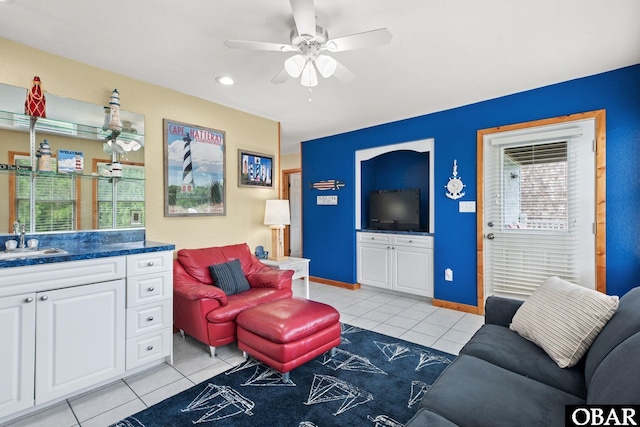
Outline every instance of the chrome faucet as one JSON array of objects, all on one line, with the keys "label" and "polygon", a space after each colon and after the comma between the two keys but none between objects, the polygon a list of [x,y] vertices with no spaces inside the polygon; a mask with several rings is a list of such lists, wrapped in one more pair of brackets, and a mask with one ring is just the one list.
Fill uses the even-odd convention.
[{"label": "chrome faucet", "polygon": [[23,224],[18,220],[13,223],[13,227],[14,233],[17,237],[19,234],[19,242],[18,247],[22,249],[26,248],[25,239],[26,229],[25,224]]}]

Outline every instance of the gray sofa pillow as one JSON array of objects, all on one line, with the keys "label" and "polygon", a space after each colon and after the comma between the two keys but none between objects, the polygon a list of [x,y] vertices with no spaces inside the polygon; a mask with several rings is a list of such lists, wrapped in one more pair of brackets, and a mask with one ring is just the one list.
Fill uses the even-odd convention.
[{"label": "gray sofa pillow", "polygon": [[214,285],[224,291],[226,295],[231,295],[249,290],[250,286],[242,270],[240,260],[236,259],[225,263],[216,264],[209,266],[210,273],[214,281]]}]

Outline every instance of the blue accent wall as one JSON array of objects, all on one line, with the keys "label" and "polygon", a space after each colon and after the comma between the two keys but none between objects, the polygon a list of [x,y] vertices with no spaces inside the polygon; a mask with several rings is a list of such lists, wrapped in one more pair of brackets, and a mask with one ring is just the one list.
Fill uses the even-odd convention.
[{"label": "blue accent wall", "polygon": [[[435,113],[314,140],[302,142],[301,158],[303,187],[303,255],[311,259],[310,267],[312,276],[349,283],[356,283],[355,201],[355,151],[368,148],[434,137],[435,185],[434,276],[435,298],[475,306],[477,302],[476,259],[476,213],[458,213],[458,201],[447,199],[444,188],[452,172],[453,159],[457,159],[458,173],[466,185],[464,201],[476,201],[476,130],[602,109],[606,109],[606,208],[607,294],[622,295],[640,283],[640,64],[633,66]],[[319,191],[308,188],[308,183],[336,178],[347,184],[343,189],[336,191]],[[338,206],[317,206],[316,195],[338,195]],[[454,269],[454,282],[444,282],[444,268]]]},{"label": "blue accent wall", "polygon": [[407,150],[400,150],[383,154],[363,162],[361,166],[361,191],[362,197],[361,220],[361,228],[369,227],[369,208],[368,197],[371,191],[382,190],[420,189],[420,231],[428,231],[429,219],[429,152],[420,153]]}]

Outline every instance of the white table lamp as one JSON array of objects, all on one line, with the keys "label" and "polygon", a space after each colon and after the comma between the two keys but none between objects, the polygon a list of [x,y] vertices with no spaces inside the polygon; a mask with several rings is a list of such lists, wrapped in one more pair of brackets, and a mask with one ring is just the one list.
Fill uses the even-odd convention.
[{"label": "white table lamp", "polygon": [[272,231],[272,250],[269,259],[276,260],[281,260],[285,258],[284,253],[284,241],[283,230],[285,225],[290,225],[290,220],[289,201],[277,199],[278,200],[266,200],[264,220],[264,225],[271,225]]}]

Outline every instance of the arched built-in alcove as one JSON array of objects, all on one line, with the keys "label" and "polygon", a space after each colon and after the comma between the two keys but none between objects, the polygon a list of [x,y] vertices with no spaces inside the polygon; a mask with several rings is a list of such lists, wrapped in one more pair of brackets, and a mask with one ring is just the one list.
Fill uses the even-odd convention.
[{"label": "arched built-in alcove", "polygon": [[[435,228],[434,213],[434,139],[427,139],[383,146],[355,151],[355,226],[357,230],[366,227],[366,221],[363,221],[363,197],[367,197],[372,188],[371,177],[374,172],[368,172],[366,162],[389,153],[408,151],[427,154],[425,156],[407,156],[406,159],[415,159],[415,164],[401,170],[396,162],[391,162],[394,170],[386,170],[383,174],[386,178],[396,172],[399,183],[394,185],[398,187],[409,188],[427,188],[428,200],[421,202],[421,210],[427,211],[420,216],[425,218],[428,225],[428,232],[433,233]],[[427,176],[408,176],[406,172],[411,170],[420,171],[415,173],[424,174]],[[425,168],[418,165],[426,160],[429,166]]]}]

